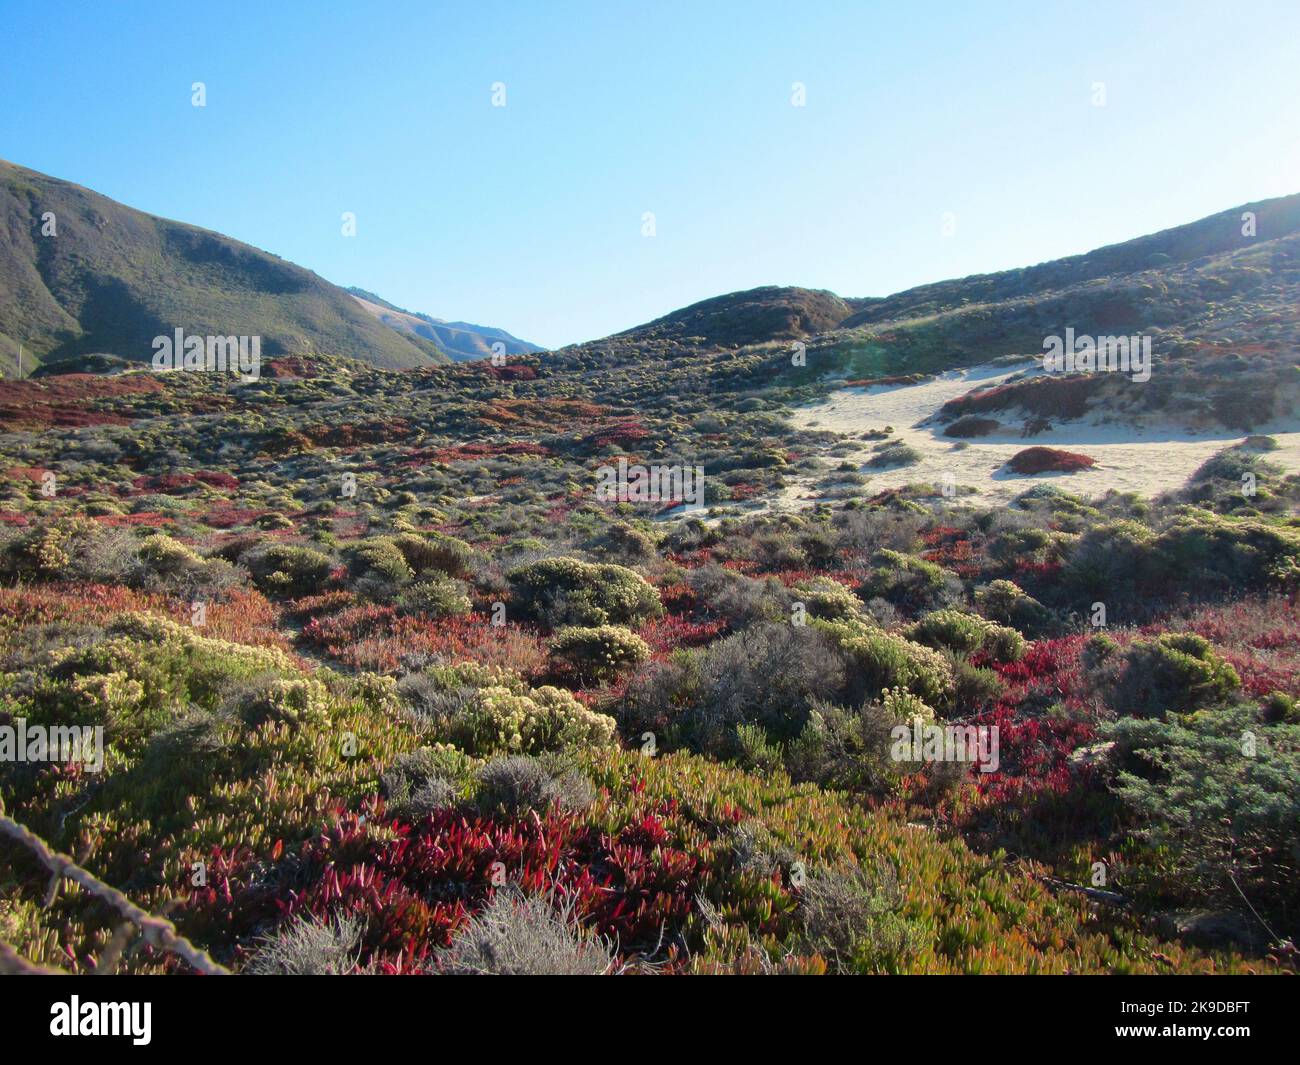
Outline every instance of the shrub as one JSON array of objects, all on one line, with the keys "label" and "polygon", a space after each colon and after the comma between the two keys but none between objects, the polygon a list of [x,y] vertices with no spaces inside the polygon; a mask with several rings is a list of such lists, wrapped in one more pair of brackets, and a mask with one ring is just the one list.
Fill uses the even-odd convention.
[{"label": "shrub", "polygon": [[787,867],[797,860],[795,852],[778,838],[761,820],[750,818],[733,825],[726,834],[732,858],[737,868],[742,871],[755,874],[768,880],[783,867]]},{"label": "shrub", "polygon": [[948,649],[959,655],[968,656],[981,651],[985,652],[995,661],[1006,662],[1018,660],[1023,655],[1025,647],[1023,638],[1015,629],[995,624],[979,616],[952,609],[930,612],[906,630],[906,638],[931,647]]},{"label": "shrub", "polygon": [[747,769],[769,772],[781,766],[783,762],[783,751],[779,745],[772,743],[765,730],[757,725],[741,724],[736,727],[734,745],[737,752],[737,762]]},{"label": "shrub", "polygon": [[375,538],[352,545],[348,552],[350,570],[355,578],[369,578],[396,584],[406,583],[413,575],[413,571],[396,542],[388,538]]},{"label": "shrub", "polygon": [[1007,467],[1013,472],[1024,475],[1030,475],[1046,472],[1074,472],[1095,466],[1095,460],[1088,456],[1059,449],[1039,446],[1035,446],[1020,451],[1007,462]]},{"label": "shrub", "polygon": [[988,435],[1001,427],[1001,423],[997,419],[984,418],[973,415],[967,415],[956,420],[943,429],[944,435],[955,438],[964,439]]},{"label": "shrub", "polygon": [[462,790],[456,778],[463,769],[464,759],[456,752],[445,749],[421,748],[398,757],[380,776],[380,792],[386,800],[388,811],[392,816],[410,820],[417,820],[457,804]]},{"label": "shrub", "polygon": [[[0,573],[5,577],[44,580],[121,578],[127,567],[127,559],[134,546],[130,539],[108,533],[98,523],[81,516],[57,518],[28,530],[6,543],[0,558]],[[91,561],[99,554],[102,544],[111,537],[117,541],[121,558],[112,568],[112,572],[95,572],[102,569]]]},{"label": "shrub", "polygon": [[814,702],[835,697],[844,684],[844,665],[826,636],[811,626],[758,624],[710,645],[699,657],[698,683],[691,695],[691,705],[684,724],[696,749],[724,755],[731,755],[737,725],[756,724],[778,739],[798,734]]},{"label": "shrub", "polygon": [[562,903],[559,909],[549,900],[515,890],[499,890],[486,907],[454,932],[450,946],[436,953],[428,972],[447,975],[605,975],[616,966],[612,945],[603,938],[586,935],[576,926],[571,907]]},{"label": "shrub", "polygon": [[612,680],[623,671],[641,664],[650,657],[650,648],[639,636],[625,627],[613,625],[603,625],[594,627],[568,627],[560,630],[548,647],[553,662],[569,670],[584,681],[602,682]]},{"label": "shrub", "polygon": [[959,603],[962,597],[962,586],[956,576],[937,564],[903,553],[887,549],[877,552],[873,559],[874,568],[864,582],[862,593],[864,600],[879,597],[909,612],[933,610]]},{"label": "shrub", "polygon": [[1199,635],[1187,633],[1162,633],[1153,639],[1134,641],[1124,654],[1109,694],[1109,702],[1119,714],[1143,717],[1159,716],[1167,712],[1182,713],[1220,704],[1240,687],[1240,679],[1234,669],[1213,651],[1209,642]]},{"label": "shrub", "polygon": [[1118,773],[1114,789],[1135,816],[1139,834],[1154,848],[1154,877],[1146,877],[1140,864],[1132,870],[1153,891],[1236,910],[1245,894],[1248,906],[1284,925],[1277,931],[1295,935],[1300,899],[1300,726],[1261,724],[1253,707],[1240,706],[1163,720],[1122,719],[1108,732],[1138,771]]},{"label": "shrub", "polygon": [[440,573],[435,573],[409,584],[401,590],[396,599],[397,606],[403,613],[423,615],[432,618],[459,616],[471,612],[472,604],[468,594],[468,587],[464,582]]},{"label": "shrub", "polygon": [[328,556],[310,547],[278,543],[256,548],[241,557],[241,562],[248,567],[259,590],[265,593],[286,596],[299,596],[319,591],[329,575],[332,563]]},{"label": "shrub", "polygon": [[1300,529],[1257,519],[1235,518],[1194,510],[1183,515],[1160,535],[1156,548],[1164,570],[1179,577],[1184,586],[1203,594],[1207,590],[1228,593],[1273,586],[1284,590],[1300,586]]},{"label": "shrub", "polygon": [[922,459],[922,452],[900,440],[893,440],[873,446],[873,454],[865,464],[867,468],[874,469],[914,465]]},{"label": "shrub", "polygon": [[1064,574],[1066,581],[1076,592],[1113,601],[1138,597],[1140,587],[1159,577],[1153,571],[1156,534],[1146,526],[1136,521],[1123,520],[1095,525],[1080,537],[1067,561]]},{"label": "shrub", "polygon": [[894,712],[895,708],[874,701],[855,711],[829,704],[821,704],[813,708],[802,732],[789,746],[785,761],[792,778],[797,781],[810,781],[824,787],[884,797],[893,793],[907,768],[892,758],[892,728],[904,723]]},{"label": "shrub", "polygon": [[709,563],[691,572],[688,579],[690,586],[708,609],[726,620],[735,628],[742,628],[758,622],[775,622],[788,620],[791,597],[779,580],[771,577],[763,580],[751,578],[713,563]]},{"label": "shrub", "polygon": [[548,751],[577,750],[588,747],[609,746],[615,742],[615,722],[611,717],[588,710],[569,692],[548,685],[522,694],[517,694],[502,686],[480,689],[458,715],[446,723],[447,739],[471,754],[516,753],[534,754]]},{"label": "shrub", "polygon": [[1281,723],[1300,725],[1300,700],[1282,691],[1271,691],[1265,698],[1261,704],[1261,709],[1264,721],[1271,724]]},{"label": "shrub", "polygon": [[273,934],[263,937],[257,950],[240,972],[247,975],[346,975],[356,968],[360,954],[363,924],[355,915],[337,916],[330,920],[298,915],[290,918],[285,926]]},{"label": "shrub", "polygon": [[233,584],[235,580],[235,569],[222,559],[205,559],[189,547],[162,534],[156,534],[147,538],[139,545],[138,558],[143,565],[143,572],[133,573],[131,583],[137,586],[158,586],[170,588],[187,595],[193,595],[204,589],[215,591]]},{"label": "shrub", "polygon": [[394,538],[393,543],[403,556],[406,563],[415,573],[440,572],[453,577],[464,578],[470,575],[477,556],[473,548],[462,540],[442,533],[404,533]]},{"label": "shrub", "polygon": [[478,785],[477,801],[485,811],[515,817],[530,811],[544,813],[553,805],[566,812],[573,812],[589,806],[594,797],[592,786],[582,774],[553,760],[520,755],[513,755],[490,760],[477,773]]},{"label": "shrub", "polygon": [[592,564],[577,559],[560,557],[539,560],[514,569],[507,574],[513,593],[512,606],[523,615],[554,627],[567,624],[585,626],[612,624],[638,624],[663,614],[656,590],[634,571],[615,564]]},{"label": "shrub", "polygon": [[883,862],[870,869],[857,868],[825,870],[807,879],[801,890],[800,917],[808,947],[822,955],[836,972],[896,973],[904,970],[910,957],[925,946],[927,938],[923,929],[903,915],[904,898],[894,869]]},{"label": "shrub", "polygon": [[862,601],[842,584],[829,578],[821,577],[800,582],[793,586],[791,593],[796,602],[803,602],[809,615],[828,620],[839,620],[860,616]]},{"label": "shrub", "polygon": [[862,622],[814,622],[815,626],[827,634],[844,657],[847,667],[846,702],[858,703],[868,698],[878,698],[885,689],[905,688],[933,707],[945,707],[951,702],[954,690],[951,667],[937,651]]},{"label": "shrub", "polygon": [[247,726],[255,728],[267,722],[290,726],[295,728],[310,725],[318,726],[328,718],[328,698],[324,685],[315,678],[284,678],[270,673],[235,682],[227,690],[223,708],[238,716]]},{"label": "shrub", "polygon": [[1010,626],[1032,637],[1042,635],[1051,623],[1051,613],[1043,604],[1023,591],[1020,587],[1010,580],[999,579],[976,589],[974,596],[975,604],[986,617],[995,622]]}]

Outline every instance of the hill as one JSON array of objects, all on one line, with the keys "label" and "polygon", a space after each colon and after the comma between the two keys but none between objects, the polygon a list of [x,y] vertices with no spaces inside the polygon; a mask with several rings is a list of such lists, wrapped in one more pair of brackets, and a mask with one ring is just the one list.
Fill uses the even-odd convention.
[{"label": "hill", "polygon": [[520,339],[501,329],[457,321],[446,321],[423,313],[407,311],[364,289],[349,286],[348,291],[366,311],[391,328],[401,333],[416,335],[434,343],[454,361],[459,362],[491,357],[494,353],[494,344],[502,344],[502,354],[508,356],[534,354],[546,350],[539,346]]},{"label": "hill", "polygon": [[613,339],[626,343],[652,343],[662,341],[690,342],[714,346],[735,346],[772,340],[795,339],[835,328],[855,311],[862,301],[847,300],[827,291],[790,287],[764,286],[707,299],[616,335]]},{"label": "hill", "polygon": [[[976,303],[994,303],[1063,290],[1089,282],[1114,281],[1121,277],[1148,273],[1167,274],[1196,261],[1237,252],[1247,247],[1296,234],[1300,229],[1300,193],[1285,197],[1245,204],[1187,224],[1082,254],[1027,267],[918,286],[882,299],[868,301],[868,305],[840,324],[847,327],[934,315]],[[1242,233],[1245,213],[1254,214],[1254,234]]]},{"label": "hill", "polygon": [[433,341],[384,328],[346,292],[302,267],[220,234],[134,210],[83,187],[0,160],[0,369],[12,376],[21,342],[27,366],[101,352],[140,363],[152,357],[151,339],[182,327],[188,334],[262,336],[262,356],[326,351],[355,357],[383,367],[404,368],[446,361]]}]

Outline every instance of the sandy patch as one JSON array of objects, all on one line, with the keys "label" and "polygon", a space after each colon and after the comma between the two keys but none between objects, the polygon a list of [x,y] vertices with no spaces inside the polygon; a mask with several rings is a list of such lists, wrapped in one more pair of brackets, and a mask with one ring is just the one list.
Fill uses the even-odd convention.
[{"label": "sandy patch", "polygon": [[[1130,491],[1149,497],[1184,486],[1191,474],[1218,451],[1244,440],[1246,434],[1225,429],[1197,432],[1172,423],[1106,424],[1095,419],[1056,423],[1050,431],[1023,438],[1011,412],[989,415],[1015,424],[992,434],[967,440],[964,448],[942,433],[943,426],[932,420],[943,404],[976,388],[997,385],[1028,368],[985,365],[949,372],[916,385],[839,389],[822,401],[796,410],[791,420],[797,428],[842,433],[855,447],[844,455],[826,456],[832,464],[845,461],[863,464],[872,457],[875,441],[859,439],[864,432],[892,427],[891,440],[899,440],[922,453],[921,461],[908,466],[886,469],[859,468],[869,481],[852,493],[865,496],[911,483],[955,483],[962,492],[973,487],[982,502],[1005,502],[1038,482],[1052,483],[1082,496],[1100,495],[1109,490]],[[1067,474],[1016,475],[1005,470],[1005,462],[1022,449],[1037,445],[1081,452],[1097,460],[1093,469]],[[1264,457],[1291,472],[1300,471],[1300,416],[1260,427],[1256,432],[1273,436],[1281,446]],[[830,469],[815,477],[799,476],[775,500],[776,507],[807,506],[821,498],[815,485],[830,475]]]}]

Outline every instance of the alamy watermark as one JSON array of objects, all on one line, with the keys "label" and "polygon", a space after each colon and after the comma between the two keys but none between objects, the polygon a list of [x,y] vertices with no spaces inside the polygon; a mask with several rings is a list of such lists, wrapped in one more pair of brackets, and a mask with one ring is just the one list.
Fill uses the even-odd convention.
[{"label": "alamy watermark", "polygon": [[702,466],[628,464],[627,458],[620,458],[615,466],[603,465],[597,469],[597,500],[603,502],[681,504],[691,510],[700,509],[704,507],[704,470]]},{"label": "alamy watermark", "polygon": [[29,725],[25,718],[17,718],[14,724],[0,725],[0,762],[14,762],[33,763],[39,762],[62,763],[73,761],[84,763],[88,772],[97,773],[102,771],[104,764],[104,727],[72,725],[55,726]]},{"label": "alamy watermark", "polygon": [[1077,335],[1072,327],[1067,327],[1064,336],[1050,335],[1044,339],[1043,369],[1049,373],[1100,372],[1113,372],[1128,373],[1136,384],[1150,380],[1152,359],[1150,336],[1105,336]]},{"label": "alamy watermark", "polygon": [[245,382],[257,381],[260,376],[261,336],[186,336],[183,329],[178,326],[173,336],[159,335],[151,341],[154,352],[152,364],[155,371],[177,370],[238,373]]},{"label": "alamy watermark", "polygon": [[976,764],[980,772],[986,774],[996,772],[1000,766],[998,726],[985,726],[926,723],[917,715],[910,725],[903,724],[891,728],[891,758],[897,762],[962,762]]}]

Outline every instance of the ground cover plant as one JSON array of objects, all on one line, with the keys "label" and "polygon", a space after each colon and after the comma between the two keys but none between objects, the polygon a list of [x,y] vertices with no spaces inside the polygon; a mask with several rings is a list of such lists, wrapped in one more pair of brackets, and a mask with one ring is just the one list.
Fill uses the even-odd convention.
[{"label": "ground cover plant", "polygon": [[[768,344],[708,349],[667,340],[632,351],[618,347],[394,371],[324,354],[278,363],[252,386],[205,374],[110,375],[67,420],[56,389],[0,434],[0,724],[103,727],[101,769],[69,759],[0,764],[3,811],[233,971],[359,973],[1273,972],[1294,967],[1300,653],[1300,482],[1269,463],[1263,442],[1233,448],[1165,497],[1072,495],[1070,478],[1032,483],[1006,508],[923,484],[877,493],[867,482],[801,511],[766,508],[795,468],[833,452],[835,440],[793,428],[783,414],[799,375],[755,389],[773,362]],[[111,911],[75,885],[47,900],[48,872],[24,845],[4,837],[0,937],[27,963],[75,971],[186,972],[184,957],[121,931]],[[600,499],[599,472],[623,460],[698,463],[711,473],[700,512],[680,513],[674,500]],[[998,737],[996,762],[912,756],[913,730],[950,727]],[[1056,452],[1024,473],[1086,466]]]}]

